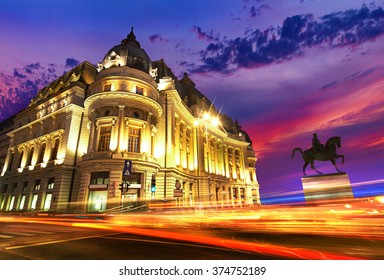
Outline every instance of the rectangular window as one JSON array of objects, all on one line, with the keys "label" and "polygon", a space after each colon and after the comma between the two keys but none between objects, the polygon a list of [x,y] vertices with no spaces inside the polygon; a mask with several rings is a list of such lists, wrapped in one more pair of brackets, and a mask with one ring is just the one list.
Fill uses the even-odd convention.
[{"label": "rectangular window", "polygon": [[36,191],[40,190],[40,179],[36,180],[35,183],[34,190]]},{"label": "rectangular window", "polygon": [[139,94],[143,95],[144,92],[144,88],[139,86],[136,86],[136,93]]},{"label": "rectangular window", "polygon": [[3,210],[5,202],[5,196],[3,196],[2,199],[0,207],[0,210]]},{"label": "rectangular window", "polygon": [[26,197],[25,195],[22,195],[20,203],[19,210],[24,210],[25,201]]},{"label": "rectangular window", "polygon": [[15,193],[18,186],[18,183],[14,183],[13,186],[12,193]]},{"label": "rectangular window", "polygon": [[46,211],[50,209],[52,198],[52,194],[50,193],[48,194],[46,194],[46,196],[44,204],[44,210],[46,210]]},{"label": "rectangular window", "polygon": [[28,181],[24,181],[23,188],[22,192],[23,191],[24,192],[28,190]]},{"label": "rectangular window", "polygon": [[110,147],[110,142],[111,136],[112,126],[104,126],[100,128],[100,135],[99,140],[98,151],[108,151],[110,150],[109,145]]},{"label": "rectangular window", "polygon": [[15,196],[12,196],[11,199],[9,209],[9,211],[12,211],[14,206],[15,198]]},{"label": "rectangular window", "polygon": [[56,178],[52,177],[48,179],[48,182],[47,189],[53,189],[54,187],[54,183],[55,179]]},{"label": "rectangular window", "polygon": [[90,184],[93,185],[105,185],[109,184],[109,172],[107,171],[103,172],[92,172],[91,175],[91,180]]},{"label": "rectangular window", "polygon": [[37,205],[38,195],[36,194],[34,195],[33,196],[31,206],[31,210],[36,210]]},{"label": "rectangular window", "polygon": [[112,87],[111,83],[106,83],[108,84],[104,84],[103,89],[103,91],[111,91],[111,87]]},{"label": "rectangular window", "polygon": [[140,153],[140,129],[130,127],[129,129],[128,148],[128,152]]}]

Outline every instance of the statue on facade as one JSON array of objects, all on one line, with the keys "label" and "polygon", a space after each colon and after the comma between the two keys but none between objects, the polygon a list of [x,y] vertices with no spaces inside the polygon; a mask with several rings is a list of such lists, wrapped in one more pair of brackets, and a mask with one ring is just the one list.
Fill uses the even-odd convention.
[{"label": "statue on facade", "polygon": [[306,167],[310,164],[311,168],[315,170],[319,174],[323,174],[315,168],[314,163],[315,160],[322,161],[331,161],[334,166],[339,173],[344,173],[337,168],[335,159],[342,158],[342,165],[344,162],[344,155],[337,155],[336,149],[341,147],[340,136],[332,137],[327,140],[325,145],[321,144],[320,140],[318,138],[316,133],[314,133],[312,141],[312,147],[309,149],[304,151],[300,148],[293,148],[291,159],[292,159],[297,151],[301,153],[304,161],[303,172],[306,176],[306,170],[305,172]]}]

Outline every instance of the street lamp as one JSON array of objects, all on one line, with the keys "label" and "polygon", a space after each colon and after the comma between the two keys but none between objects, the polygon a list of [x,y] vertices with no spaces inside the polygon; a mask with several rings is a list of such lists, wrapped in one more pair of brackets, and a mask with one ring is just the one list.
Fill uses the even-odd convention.
[{"label": "street lamp", "polygon": [[[204,123],[205,128],[205,132],[206,150],[207,148],[206,154],[205,169],[208,174],[207,177],[208,188],[209,194],[209,200],[211,200],[210,178],[209,174],[211,171],[209,159],[210,148],[208,140],[208,125],[212,126],[213,127],[217,127],[220,125],[220,121],[218,117],[210,115],[208,112],[201,113],[201,117],[196,119],[194,123],[196,129],[197,131],[197,127]],[[200,202],[200,194],[199,183],[200,169],[198,165],[197,171],[198,179],[197,184],[198,182],[198,198]],[[197,140],[197,150],[198,162],[199,160],[199,144]],[[199,138],[199,136],[197,132],[195,137]]]}]

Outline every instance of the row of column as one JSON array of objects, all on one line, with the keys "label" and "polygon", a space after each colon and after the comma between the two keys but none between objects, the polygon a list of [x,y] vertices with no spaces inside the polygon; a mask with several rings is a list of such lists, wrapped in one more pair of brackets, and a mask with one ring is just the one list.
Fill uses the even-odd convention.
[{"label": "row of column", "polygon": [[111,117],[107,120],[97,120],[90,120],[88,127],[90,131],[89,134],[89,139],[88,154],[94,151],[98,151],[98,146],[100,139],[100,128],[104,125],[111,126],[110,145],[110,151],[114,151],[121,152],[128,151],[129,131],[130,127],[136,128],[140,130],[140,153],[146,153],[152,155],[154,154],[152,141],[155,141],[156,129],[151,126],[151,118],[152,116],[149,112],[146,121],[141,120],[137,120],[135,123],[131,123],[124,115],[125,106],[118,106],[119,108],[118,116]]},{"label": "row of column", "polygon": [[198,145],[203,147],[204,169],[207,173],[220,175],[228,178],[232,177],[234,179],[245,179],[244,154],[242,149],[236,149],[225,144],[220,140],[208,134],[207,130],[205,134],[205,139],[201,138],[201,142],[197,141],[198,137],[197,128],[193,130],[176,118],[175,135],[175,161],[177,166],[180,166],[185,169],[194,170],[198,168],[199,157],[198,152]]},{"label": "row of column", "polygon": [[[7,170],[12,170],[15,165],[15,159],[19,165],[15,168],[24,168],[28,163],[30,167],[40,163],[45,164],[49,161],[56,145],[54,144],[58,145],[61,143],[60,136],[51,136],[45,137],[43,142],[36,140],[23,144],[18,147],[9,148],[8,152],[2,172],[3,176]],[[42,151],[42,147],[46,144],[44,151]],[[16,152],[18,152],[19,157],[16,158]],[[55,148],[58,149],[59,147]]]}]

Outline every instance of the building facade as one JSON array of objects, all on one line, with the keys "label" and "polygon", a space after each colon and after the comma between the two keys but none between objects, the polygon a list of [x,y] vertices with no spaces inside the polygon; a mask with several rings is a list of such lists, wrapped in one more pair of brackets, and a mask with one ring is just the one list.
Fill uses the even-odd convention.
[{"label": "building facade", "polygon": [[179,81],[163,61],[151,61],[132,31],[120,44],[114,46],[96,67],[85,61],[42,89],[24,110],[0,125],[0,211],[66,211],[95,212],[133,205],[177,202],[177,206],[189,207],[203,204],[209,206],[241,206],[259,204],[259,188],[255,168],[256,158],[249,137],[236,121],[218,112],[213,104],[198,89],[186,73]]}]

